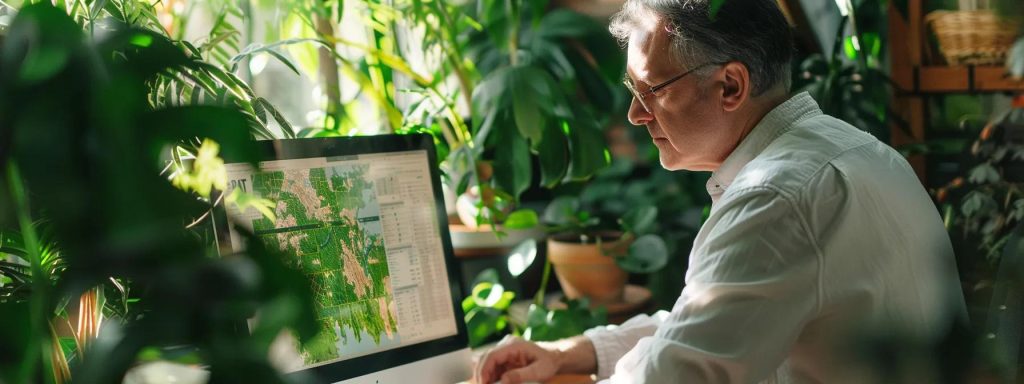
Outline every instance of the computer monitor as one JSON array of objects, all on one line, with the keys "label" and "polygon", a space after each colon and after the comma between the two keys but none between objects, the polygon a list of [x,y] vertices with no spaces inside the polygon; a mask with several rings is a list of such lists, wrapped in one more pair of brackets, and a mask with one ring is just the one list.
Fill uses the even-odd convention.
[{"label": "computer monitor", "polygon": [[218,240],[222,254],[242,251],[243,243],[234,225],[246,228],[270,247],[282,251],[289,263],[302,271],[311,282],[320,330],[319,336],[301,347],[289,334],[275,343],[272,361],[288,373],[311,375],[322,382],[368,383],[409,382],[446,384],[468,379],[471,371],[466,330],[458,297],[462,293],[449,235],[433,139],[427,135],[383,135],[379,136],[277,140],[260,142],[262,157],[257,167],[225,157],[229,183],[227,193],[236,188],[276,202],[273,221],[252,207],[242,211],[229,204],[215,220]]}]

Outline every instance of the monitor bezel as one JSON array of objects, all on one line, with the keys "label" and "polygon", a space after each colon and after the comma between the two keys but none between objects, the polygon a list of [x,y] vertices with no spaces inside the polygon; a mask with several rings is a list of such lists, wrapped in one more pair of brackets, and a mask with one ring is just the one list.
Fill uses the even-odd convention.
[{"label": "monitor bezel", "polygon": [[[318,381],[335,382],[358,377],[466,348],[468,347],[468,335],[460,298],[462,294],[460,265],[454,255],[448,224],[448,219],[441,187],[437,156],[432,136],[424,134],[288,139],[258,141],[260,161],[287,160],[426,150],[428,161],[439,226],[457,332],[453,335],[331,363],[301,369],[287,374],[307,379],[311,373]],[[219,249],[222,254],[231,247],[226,210],[220,203],[215,210],[214,226]],[[224,157],[225,164],[246,163],[243,159]]]}]

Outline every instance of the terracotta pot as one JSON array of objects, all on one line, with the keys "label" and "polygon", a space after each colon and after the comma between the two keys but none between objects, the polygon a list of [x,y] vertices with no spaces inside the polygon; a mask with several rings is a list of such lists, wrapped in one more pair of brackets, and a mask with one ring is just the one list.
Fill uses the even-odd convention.
[{"label": "terracotta pot", "polygon": [[581,244],[578,235],[558,235],[550,237],[547,242],[548,256],[554,268],[557,277],[566,296],[571,299],[586,297],[594,304],[606,304],[622,302],[623,292],[628,275],[616,263],[613,257],[604,253],[629,245],[617,240],[621,234],[610,232],[600,234],[602,240],[600,249],[596,243]]}]

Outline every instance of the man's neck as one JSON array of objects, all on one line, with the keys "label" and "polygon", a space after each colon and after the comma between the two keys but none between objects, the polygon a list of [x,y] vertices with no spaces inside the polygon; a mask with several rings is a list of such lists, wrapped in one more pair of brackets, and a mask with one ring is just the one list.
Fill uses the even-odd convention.
[{"label": "man's neck", "polygon": [[[787,101],[789,97],[788,92],[782,87],[777,87],[749,100],[751,103],[745,118],[741,118],[742,124],[742,129],[736,140],[733,144],[732,148],[733,152],[761,121],[769,113],[777,107]],[[713,166],[706,169],[715,173],[721,165],[721,162]],[[722,161],[726,160],[723,157]]]},{"label": "man's neck", "polygon": [[776,87],[752,99],[752,103],[750,112],[744,122],[742,134],[740,142],[762,121],[765,116],[777,107],[787,101],[789,97],[788,93],[784,87]]}]

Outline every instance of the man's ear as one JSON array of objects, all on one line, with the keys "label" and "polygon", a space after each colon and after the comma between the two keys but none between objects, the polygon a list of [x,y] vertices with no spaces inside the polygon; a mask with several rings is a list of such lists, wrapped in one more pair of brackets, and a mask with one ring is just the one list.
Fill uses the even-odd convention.
[{"label": "man's ear", "polygon": [[740,108],[750,96],[751,90],[751,84],[749,71],[745,65],[739,62],[734,61],[725,64],[723,67],[721,81],[723,82],[722,97],[723,108],[728,112],[732,112]]}]

